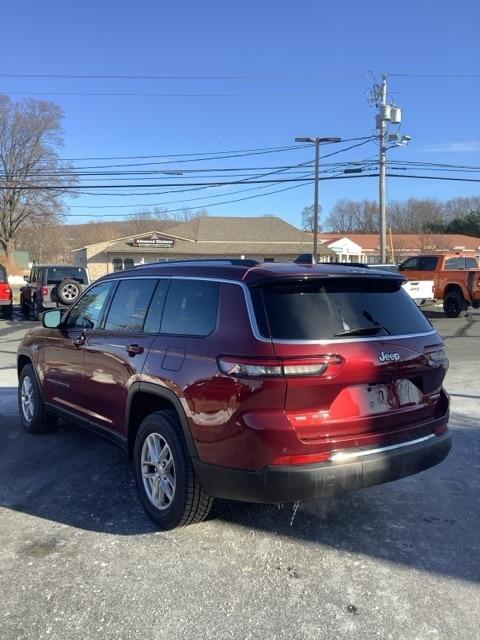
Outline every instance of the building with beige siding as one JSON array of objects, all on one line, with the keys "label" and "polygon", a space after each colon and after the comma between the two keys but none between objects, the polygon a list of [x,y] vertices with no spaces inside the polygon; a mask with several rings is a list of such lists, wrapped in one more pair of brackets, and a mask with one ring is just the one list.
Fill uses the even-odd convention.
[{"label": "building with beige siding", "polygon": [[[201,258],[247,258],[262,261],[291,261],[302,254],[312,252],[312,236],[274,216],[254,217],[222,217],[204,216],[162,231],[153,230],[149,232],[88,245],[74,250],[75,265],[89,268],[91,278],[95,279],[105,274],[146,263],[170,260]],[[335,255],[325,246],[321,246],[322,256]]]}]

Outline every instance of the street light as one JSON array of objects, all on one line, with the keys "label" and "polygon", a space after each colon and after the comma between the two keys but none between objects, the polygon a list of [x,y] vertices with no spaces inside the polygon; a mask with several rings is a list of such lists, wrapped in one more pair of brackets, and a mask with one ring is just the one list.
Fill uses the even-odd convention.
[{"label": "street light", "polygon": [[319,150],[320,144],[339,143],[342,139],[338,137],[297,137],[294,142],[315,144],[315,166],[314,199],[313,239],[313,252],[312,263],[316,265],[318,250],[318,213],[319,205],[318,207],[319,193],[319,169],[320,155]]}]

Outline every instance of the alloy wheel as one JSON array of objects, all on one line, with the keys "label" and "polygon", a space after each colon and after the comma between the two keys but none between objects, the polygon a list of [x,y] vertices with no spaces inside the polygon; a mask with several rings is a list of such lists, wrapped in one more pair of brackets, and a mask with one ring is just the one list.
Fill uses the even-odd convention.
[{"label": "alloy wheel", "polygon": [[28,375],[23,378],[21,389],[21,404],[23,416],[26,422],[30,423],[33,417],[35,408],[33,395],[34,393],[34,388],[32,379]]},{"label": "alloy wheel", "polygon": [[141,459],[141,470],[144,488],[149,499],[155,508],[162,510],[169,508],[173,501],[175,494],[176,481],[175,472],[175,466],[171,449],[165,439],[159,433],[151,433],[145,440],[142,448]]}]

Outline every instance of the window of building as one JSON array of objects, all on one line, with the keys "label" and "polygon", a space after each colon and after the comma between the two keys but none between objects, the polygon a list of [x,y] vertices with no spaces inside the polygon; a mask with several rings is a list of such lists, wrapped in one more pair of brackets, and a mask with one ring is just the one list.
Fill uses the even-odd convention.
[{"label": "window of building", "polygon": [[144,322],[156,283],[154,279],[135,279],[121,280],[116,290],[105,323],[105,329],[109,331],[121,331],[135,333],[142,332]]},{"label": "window of building", "polygon": [[168,293],[161,325],[161,332],[166,334],[187,335],[206,336],[213,332],[216,327],[219,288],[219,284],[215,282],[190,280],[172,280]]},{"label": "window of building", "polygon": [[133,258],[129,257],[126,257],[124,261],[124,269],[130,269],[134,267],[134,262]]},{"label": "window of building", "polygon": [[122,258],[118,257],[115,257],[112,262],[114,272],[122,271],[123,269],[123,262]]},{"label": "window of building", "polygon": [[67,324],[69,328],[94,329],[98,328],[101,321],[103,311],[113,286],[113,282],[104,282],[92,287],[87,293],[85,293],[82,297],[72,308],[68,316]]}]

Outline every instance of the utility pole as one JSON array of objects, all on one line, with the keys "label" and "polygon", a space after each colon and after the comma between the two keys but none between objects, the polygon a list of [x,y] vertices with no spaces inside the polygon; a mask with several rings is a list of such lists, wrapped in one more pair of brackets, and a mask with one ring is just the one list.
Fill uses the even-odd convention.
[{"label": "utility pole", "polygon": [[399,135],[399,133],[389,133],[389,125],[399,126],[402,121],[402,109],[393,103],[387,103],[387,77],[384,73],[380,83],[375,83],[370,93],[369,101],[373,105],[377,107],[378,111],[376,118],[376,127],[378,132],[379,150],[379,216],[380,238],[380,262],[384,264],[387,260],[387,234],[386,205],[387,198],[386,187],[386,155],[389,148],[405,146],[410,142],[411,137],[407,135]]},{"label": "utility pole", "polygon": [[319,202],[319,192],[320,170],[320,144],[337,143],[341,142],[341,138],[337,137],[326,137],[322,138],[318,137],[301,137],[295,138],[295,142],[307,143],[311,143],[315,144],[315,168],[314,191],[314,205],[313,228],[313,245],[312,264],[317,264],[318,248],[318,236]]},{"label": "utility pole", "polygon": [[386,142],[385,138],[386,130],[387,91],[387,77],[385,73],[379,88],[380,92],[379,101],[379,116],[377,120],[379,133],[379,204],[380,226],[380,263],[386,263],[387,224],[386,217]]}]

